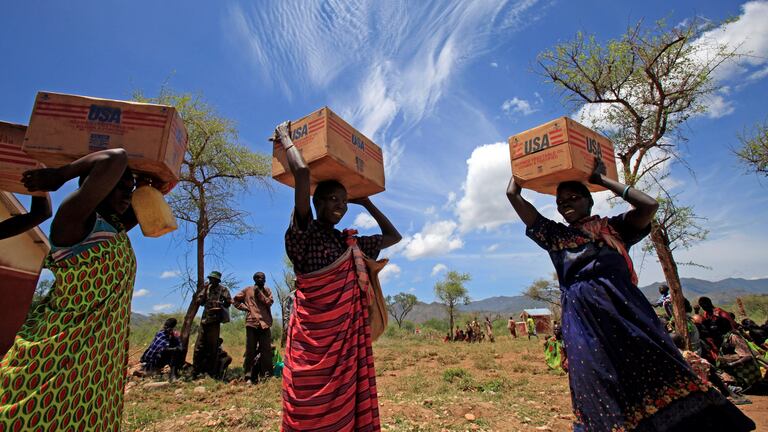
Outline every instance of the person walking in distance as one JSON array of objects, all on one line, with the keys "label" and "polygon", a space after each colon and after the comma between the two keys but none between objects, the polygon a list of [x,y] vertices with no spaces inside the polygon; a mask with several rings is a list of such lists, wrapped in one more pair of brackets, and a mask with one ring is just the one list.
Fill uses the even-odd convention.
[{"label": "person walking in distance", "polygon": [[[253,275],[254,285],[245,288],[233,298],[233,307],[246,313],[246,351],[244,357],[243,368],[246,380],[256,383],[260,378],[268,377],[273,375],[271,344],[271,328],[273,321],[270,308],[274,302],[272,292],[265,284],[265,273],[257,272]],[[258,358],[258,362],[254,361]]]}]

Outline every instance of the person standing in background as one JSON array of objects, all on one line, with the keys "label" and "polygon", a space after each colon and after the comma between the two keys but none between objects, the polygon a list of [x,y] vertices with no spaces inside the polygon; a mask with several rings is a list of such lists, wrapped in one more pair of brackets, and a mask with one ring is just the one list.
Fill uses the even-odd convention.
[{"label": "person standing in background", "polygon": [[217,344],[220,334],[220,325],[229,321],[228,308],[232,302],[229,290],[221,284],[221,273],[213,270],[209,275],[205,288],[198,298],[198,303],[204,307],[200,329],[195,345],[193,357],[194,375],[206,373],[212,376],[216,375],[215,367],[217,355]]},{"label": "person standing in background", "polygon": [[245,379],[255,383],[262,377],[268,377],[273,375],[271,344],[271,328],[273,321],[270,308],[274,302],[271,290],[265,284],[265,273],[258,272],[253,275],[254,285],[245,288],[233,298],[233,304],[235,308],[246,313],[246,348],[243,366]]}]

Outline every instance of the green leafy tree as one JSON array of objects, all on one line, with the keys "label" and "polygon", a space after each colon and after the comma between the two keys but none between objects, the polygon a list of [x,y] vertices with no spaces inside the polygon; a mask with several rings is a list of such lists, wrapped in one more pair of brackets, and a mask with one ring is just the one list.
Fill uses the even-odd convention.
[{"label": "green leafy tree", "polygon": [[560,290],[557,275],[553,273],[549,279],[541,278],[536,280],[530,285],[526,289],[522,294],[532,299],[546,303],[551,306],[556,317],[561,315]]},{"label": "green leafy tree", "polygon": [[738,158],[749,170],[761,175],[768,176],[768,120],[761,124],[756,125],[753,131],[741,134],[738,138],[742,145],[735,153]]},{"label": "green leafy tree", "polygon": [[30,311],[34,310],[38,304],[40,304],[46,297],[55,284],[55,279],[44,279],[39,281],[36,287],[31,304],[29,310]]},{"label": "green leafy tree", "polygon": [[[599,124],[610,125],[603,130],[614,141],[624,182],[633,187],[646,176],[652,182],[660,167],[676,157],[675,145],[684,140],[682,127],[691,116],[705,112],[707,97],[718,89],[712,75],[717,68],[736,55],[735,50],[724,45],[705,44],[700,37],[716,26],[695,19],[670,29],[662,20],[650,29],[643,28],[642,22],[631,28],[618,39],[600,43],[594,37],[578,33],[572,41],[563,43],[539,55],[539,67],[548,80],[561,90],[565,100],[579,107],[590,104],[602,107]],[[676,318],[681,323],[684,319],[684,304],[677,266],[670,245],[669,229],[661,224],[665,222],[657,217],[652,224],[651,239],[672,295]],[[683,325],[683,336],[688,338]]]},{"label": "green leafy tree", "polygon": [[456,312],[456,307],[461,304],[466,305],[471,301],[467,289],[463,284],[471,280],[470,274],[465,273],[461,273],[454,271],[448,271],[444,279],[436,283],[434,287],[435,296],[446,306],[449,317],[449,326],[451,334],[454,335],[454,319]]},{"label": "green leafy tree", "polygon": [[204,288],[206,272],[205,263],[206,257],[216,254],[206,242],[209,238],[221,240],[240,237],[255,232],[256,228],[248,222],[249,213],[239,207],[239,195],[248,191],[255,185],[268,188],[271,169],[271,158],[267,155],[255,152],[240,144],[237,131],[233,122],[219,115],[216,110],[199,96],[176,93],[163,86],[157,97],[146,97],[141,92],[134,93],[134,100],[174,106],[181,115],[188,132],[188,147],[183,160],[179,182],[168,198],[175,215],[182,222],[185,229],[185,239],[195,245],[195,272],[192,284],[186,284],[191,299],[184,318],[181,333],[182,342],[186,351],[194,318],[199,308],[197,298]]},{"label": "green leafy tree", "polygon": [[403,321],[407,315],[411,312],[418,301],[417,297],[413,294],[400,292],[394,296],[387,295],[385,299],[387,309],[389,313],[396,321],[399,327],[401,329]]}]

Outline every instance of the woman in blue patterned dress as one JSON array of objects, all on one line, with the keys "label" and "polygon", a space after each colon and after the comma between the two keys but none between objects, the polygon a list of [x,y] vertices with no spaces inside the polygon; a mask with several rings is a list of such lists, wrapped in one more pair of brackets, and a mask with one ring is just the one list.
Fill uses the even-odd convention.
[{"label": "woman in blue patterned dress", "polygon": [[653,198],[642,192],[605,177],[603,163],[598,161],[589,182],[606,187],[634,207],[624,214],[610,218],[591,216],[592,198],[586,186],[578,182],[563,182],[557,189],[557,209],[568,225],[545,219],[521,194],[521,187],[511,178],[506,195],[527,228],[526,234],[549,253],[558,275],[561,291],[563,337],[569,361],[569,379],[573,408],[577,419],[574,431],[750,431],[756,425],[715,389],[701,381],[681,356],[655,314],[649,302],[637,287],[637,277],[627,250],[649,233],[658,204]]}]

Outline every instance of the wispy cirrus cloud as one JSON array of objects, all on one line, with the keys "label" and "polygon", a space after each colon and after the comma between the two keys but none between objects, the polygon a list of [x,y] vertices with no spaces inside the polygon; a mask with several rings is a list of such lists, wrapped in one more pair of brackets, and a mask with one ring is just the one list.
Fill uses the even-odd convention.
[{"label": "wispy cirrus cloud", "polygon": [[485,52],[499,34],[512,32],[523,25],[525,16],[538,0],[501,1],[481,0],[472,2],[452,1],[400,3],[369,0],[352,3],[339,1],[305,3],[300,6],[286,2],[230,6],[224,24],[238,48],[247,53],[249,59],[265,80],[279,87],[286,96],[292,98],[296,89],[308,90],[330,99],[343,116],[364,133],[383,145],[388,173],[397,170],[397,160],[403,150],[400,138],[418,124],[434,107],[444,94],[453,77],[473,58]]}]

